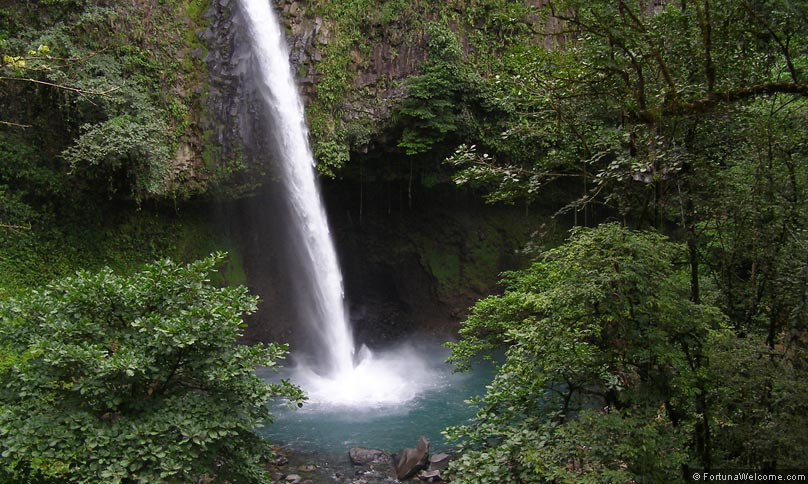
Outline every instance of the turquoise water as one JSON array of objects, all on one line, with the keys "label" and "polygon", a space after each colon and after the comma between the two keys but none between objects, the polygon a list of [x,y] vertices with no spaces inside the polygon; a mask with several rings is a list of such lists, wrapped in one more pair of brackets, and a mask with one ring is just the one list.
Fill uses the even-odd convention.
[{"label": "turquoise water", "polygon": [[[431,452],[450,450],[450,444],[446,442],[441,432],[445,427],[467,423],[474,413],[474,408],[464,402],[474,395],[481,395],[493,376],[493,364],[485,362],[477,364],[471,372],[452,374],[452,366],[445,363],[448,351],[437,342],[421,343],[416,346],[431,371],[425,381],[412,381],[412,385],[420,392],[411,400],[394,405],[360,406],[331,405],[326,402],[306,404],[302,409],[292,410],[278,403],[271,404],[271,411],[275,417],[275,422],[261,430],[260,434],[275,443],[283,446],[294,452],[325,457],[330,456],[344,456],[351,447],[358,446],[378,448],[392,453],[404,447],[414,447],[421,434],[429,439]],[[279,377],[269,375],[269,379]]]}]

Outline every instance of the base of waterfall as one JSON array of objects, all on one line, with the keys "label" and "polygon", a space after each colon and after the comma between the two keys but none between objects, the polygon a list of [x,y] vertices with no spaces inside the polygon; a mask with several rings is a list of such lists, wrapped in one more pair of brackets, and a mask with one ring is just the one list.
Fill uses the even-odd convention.
[{"label": "base of waterfall", "polygon": [[304,408],[313,411],[322,406],[370,407],[402,405],[415,398],[420,394],[433,388],[439,383],[438,373],[441,370],[435,367],[442,362],[435,362],[433,357],[425,357],[423,347],[419,348],[416,344],[408,343],[393,349],[374,352],[363,345],[354,359],[354,364],[335,371],[327,369],[318,371],[308,366],[299,365],[291,369],[290,380],[304,390],[309,398]]},{"label": "base of waterfall", "polygon": [[454,373],[452,365],[445,363],[450,351],[442,343],[446,340],[439,337],[431,340],[420,339],[388,349],[375,349],[372,358],[360,361],[351,373],[332,378],[325,378],[303,368],[283,368],[279,374],[267,369],[259,370],[259,375],[269,382],[284,378],[304,388],[309,398],[301,408],[291,408],[283,402],[273,400],[269,403],[274,422],[259,430],[259,434],[291,451],[311,458],[313,463],[328,462],[336,465],[347,460],[347,453],[352,446],[382,449],[389,453],[411,446],[423,435],[427,437],[436,451],[448,451],[451,445],[442,433],[446,427],[468,423],[476,409],[465,402],[470,398],[482,394],[494,375],[494,365],[487,361],[476,361],[470,372]]}]

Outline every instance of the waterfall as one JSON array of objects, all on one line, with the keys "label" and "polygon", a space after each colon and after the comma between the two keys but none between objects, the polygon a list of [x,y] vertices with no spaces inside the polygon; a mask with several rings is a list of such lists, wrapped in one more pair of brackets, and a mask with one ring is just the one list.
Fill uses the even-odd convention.
[{"label": "waterfall", "polygon": [[316,358],[297,358],[291,379],[306,391],[312,404],[360,406],[398,404],[412,399],[421,391],[435,383],[431,371],[415,349],[405,346],[376,356],[364,344],[355,355],[355,346],[343,297],[342,277],[323,204],[319,193],[302,103],[291,70],[288,51],[282,30],[268,0],[240,0],[254,60],[253,76],[264,105],[271,117],[273,126],[267,134],[273,141],[282,166],[282,180],[290,206],[292,222],[288,233],[298,253],[296,277],[303,281],[303,318],[317,342]]},{"label": "waterfall", "polygon": [[242,6],[250,36],[257,68],[255,80],[266,107],[270,111],[274,126],[271,133],[281,159],[283,184],[292,209],[290,230],[300,253],[300,277],[308,282],[306,290],[310,296],[306,302],[307,312],[305,319],[322,341],[320,347],[323,353],[319,360],[331,375],[347,373],[353,366],[354,344],[343,300],[343,285],[341,273],[315,176],[313,155],[309,144],[302,103],[289,65],[289,52],[280,25],[273,12],[268,0],[242,0]]}]

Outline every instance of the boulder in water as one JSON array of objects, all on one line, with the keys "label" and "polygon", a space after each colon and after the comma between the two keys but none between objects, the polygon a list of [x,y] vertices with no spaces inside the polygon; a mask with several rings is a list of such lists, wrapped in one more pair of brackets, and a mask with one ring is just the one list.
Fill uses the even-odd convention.
[{"label": "boulder in water", "polygon": [[349,457],[352,463],[356,465],[386,464],[390,464],[390,458],[383,450],[361,447],[354,447],[349,450]]},{"label": "boulder in water", "polygon": [[285,481],[291,484],[298,484],[302,481],[302,477],[299,475],[295,474],[291,474],[287,476],[286,475]]},{"label": "boulder in water", "polygon": [[428,453],[429,443],[425,437],[421,436],[418,441],[416,448],[406,448],[395,454],[392,457],[393,466],[398,480],[404,480],[414,476],[417,472],[426,468],[429,462],[429,457]]},{"label": "boulder in water", "polygon": [[430,470],[421,472],[418,476],[419,479],[426,482],[437,482],[442,480],[439,470]]},{"label": "boulder in water", "polygon": [[429,461],[429,470],[435,470],[440,471],[446,469],[451,458],[450,454],[443,453],[440,453],[430,456]]}]

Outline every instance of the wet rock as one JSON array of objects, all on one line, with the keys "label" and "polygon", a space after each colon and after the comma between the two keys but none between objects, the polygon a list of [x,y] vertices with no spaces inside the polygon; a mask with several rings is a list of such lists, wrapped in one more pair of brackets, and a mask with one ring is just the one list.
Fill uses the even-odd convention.
[{"label": "wet rock", "polygon": [[202,39],[203,40],[210,40],[214,39],[216,34],[209,28],[198,34],[198,37]]},{"label": "wet rock", "polygon": [[415,448],[406,448],[397,453],[392,456],[392,461],[396,474],[397,480],[404,480],[414,476],[417,472],[426,468],[429,461],[428,454],[429,442],[423,435],[419,440]]},{"label": "wet rock", "polygon": [[291,484],[297,484],[301,483],[302,479],[301,475],[295,474],[291,474],[287,476],[286,475],[285,481]]},{"label": "wet rock", "polygon": [[303,472],[312,472],[316,470],[318,468],[314,465],[304,465],[298,467],[298,471]]},{"label": "wet rock", "polygon": [[278,482],[283,481],[286,475],[280,472],[273,472],[271,475],[273,481]]},{"label": "wet rock", "polygon": [[322,45],[328,45],[329,41],[329,29],[327,25],[322,25],[318,30],[317,42]]},{"label": "wet rock", "polygon": [[349,457],[352,463],[356,465],[385,464],[390,463],[390,458],[383,450],[361,447],[354,447],[349,450]]},{"label": "wet rock", "polygon": [[288,459],[286,456],[282,455],[277,455],[273,461],[271,462],[275,465],[278,466],[282,466],[287,464],[288,463]]},{"label": "wet rock", "polygon": [[451,459],[451,455],[444,453],[440,453],[430,456],[429,461],[429,470],[436,470],[438,471],[446,469]]},{"label": "wet rock", "polygon": [[442,480],[439,470],[430,470],[421,472],[418,476],[419,479],[426,482],[437,482]]}]

